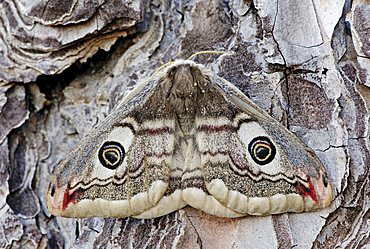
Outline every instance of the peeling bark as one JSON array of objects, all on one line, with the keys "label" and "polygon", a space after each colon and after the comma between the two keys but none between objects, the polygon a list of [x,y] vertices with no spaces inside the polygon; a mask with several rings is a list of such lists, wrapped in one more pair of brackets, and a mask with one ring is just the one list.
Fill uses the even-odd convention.
[{"label": "peeling bark", "polygon": [[[0,1],[0,157],[0,248],[191,248],[364,248],[370,245],[370,165],[369,132],[370,84],[370,57],[369,50],[370,4],[368,0],[343,1],[242,0],[220,1],[167,1],[163,0],[139,1],[33,1]],[[45,195],[51,173],[56,165],[90,129],[105,117],[122,96],[148,77],[162,64],[178,58],[185,58],[201,50],[218,50],[234,52],[230,55],[216,56],[201,56],[196,59],[237,86],[257,104],[290,129],[316,152],[326,167],[335,192],[335,199],[330,207],[317,212],[231,219],[212,217],[190,207],[160,218],[148,220],[126,219],[68,219],[52,217],[45,206]]]}]

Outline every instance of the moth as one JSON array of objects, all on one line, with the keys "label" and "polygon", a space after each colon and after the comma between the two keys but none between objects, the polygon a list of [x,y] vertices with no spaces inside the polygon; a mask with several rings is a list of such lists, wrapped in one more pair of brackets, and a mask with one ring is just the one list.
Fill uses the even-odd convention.
[{"label": "moth", "polygon": [[55,168],[46,197],[48,208],[52,215],[70,217],[121,217],[152,218],[162,216],[189,205],[212,215],[223,217],[237,217],[249,215],[263,215],[310,211],[328,206],[332,200],[332,187],[325,169],[313,150],[308,147],[287,129],[255,104],[233,85],[202,65],[190,60],[178,60],[163,68],[125,97],[117,107],[71,151],[69,155]]}]

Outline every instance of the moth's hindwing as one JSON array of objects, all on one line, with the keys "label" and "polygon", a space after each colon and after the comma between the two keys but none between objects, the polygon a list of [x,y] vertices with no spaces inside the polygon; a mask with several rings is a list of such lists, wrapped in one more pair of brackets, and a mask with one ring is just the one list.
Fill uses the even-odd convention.
[{"label": "moth's hindwing", "polygon": [[247,215],[264,215],[291,212],[311,211],[329,205],[332,200],[332,192],[330,182],[323,166],[313,151],[301,142],[298,138],[254,104],[232,84],[214,74],[202,66],[191,61],[176,61],[151,78],[126,97],[114,111],[72,150],[68,157],[59,164],[53,174],[47,196],[47,204],[51,214],[70,217],[88,217],[92,216],[149,218],[161,216],[188,205],[220,217],[237,217]]}]

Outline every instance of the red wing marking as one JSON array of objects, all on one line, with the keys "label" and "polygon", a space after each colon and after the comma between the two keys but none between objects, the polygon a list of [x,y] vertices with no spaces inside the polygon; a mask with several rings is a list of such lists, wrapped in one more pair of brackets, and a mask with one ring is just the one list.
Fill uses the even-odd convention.
[{"label": "red wing marking", "polygon": [[68,183],[64,193],[62,205],[62,211],[64,211],[70,203],[74,204],[76,203],[77,195],[77,190],[70,194],[70,183]]},{"label": "red wing marking", "polygon": [[295,184],[295,186],[299,194],[303,196],[307,196],[311,197],[312,200],[317,203],[318,201],[316,191],[313,185],[311,179],[309,182],[309,187],[307,187],[300,183],[299,182]]}]

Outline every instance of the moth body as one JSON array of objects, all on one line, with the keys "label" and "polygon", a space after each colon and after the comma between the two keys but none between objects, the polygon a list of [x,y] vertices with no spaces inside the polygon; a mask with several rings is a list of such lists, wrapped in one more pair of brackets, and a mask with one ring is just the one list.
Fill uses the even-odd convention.
[{"label": "moth body", "polygon": [[86,136],[57,167],[53,174],[47,196],[48,208],[53,215],[72,217],[124,217],[151,218],[164,215],[189,205],[210,214],[222,217],[238,217],[248,215],[265,215],[281,213],[310,211],[327,206],[332,202],[332,189],[324,167],[313,151],[301,142],[298,138],[254,104],[234,86],[203,66],[192,61],[179,60],[166,67],[124,98],[108,117]]}]

